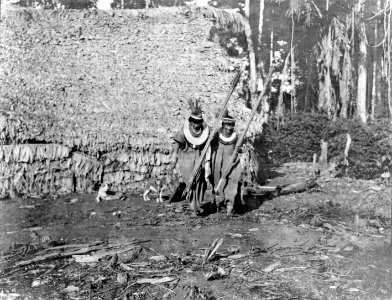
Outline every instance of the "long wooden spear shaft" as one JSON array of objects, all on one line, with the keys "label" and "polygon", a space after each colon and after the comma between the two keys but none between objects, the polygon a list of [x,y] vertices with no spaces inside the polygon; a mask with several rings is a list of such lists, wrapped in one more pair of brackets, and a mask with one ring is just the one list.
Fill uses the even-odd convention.
[{"label": "long wooden spear shaft", "polygon": [[265,94],[268,85],[271,79],[272,74],[273,70],[273,66],[270,70],[264,85],[262,93],[259,95],[254,107],[251,113],[251,115],[247,123],[245,128],[242,133],[240,137],[237,141],[234,151],[229,161],[224,170],[223,174],[218,183],[218,184],[215,189],[215,193],[218,195],[221,189],[225,186],[227,177],[229,174],[232,168],[233,164],[236,159],[238,155],[239,149],[241,147],[244,140],[247,132],[255,114],[256,114],[258,108]]},{"label": "long wooden spear shaft", "polygon": [[227,106],[229,100],[239,80],[242,71],[239,70],[231,83],[230,91],[229,92],[221,106],[221,110],[218,117],[215,122],[211,133],[210,131],[209,137],[201,153],[201,154],[196,163],[190,179],[187,184],[183,192],[182,197],[189,200],[190,196],[190,191],[195,181],[200,174],[202,164],[207,151],[209,146],[210,146],[211,142],[220,126],[220,122]]}]

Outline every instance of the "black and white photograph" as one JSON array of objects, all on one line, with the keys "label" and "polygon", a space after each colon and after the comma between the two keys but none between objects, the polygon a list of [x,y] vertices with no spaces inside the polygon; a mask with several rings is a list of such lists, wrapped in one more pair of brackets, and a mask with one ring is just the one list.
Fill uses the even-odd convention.
[{"label": "black and white photograph", "polygon": [[392,0],[0,0],[0,300],[392,300]]}]

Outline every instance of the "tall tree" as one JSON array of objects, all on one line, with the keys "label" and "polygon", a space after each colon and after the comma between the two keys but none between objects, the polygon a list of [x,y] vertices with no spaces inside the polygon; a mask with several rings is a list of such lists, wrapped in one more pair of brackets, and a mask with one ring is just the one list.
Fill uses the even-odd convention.
[{"label": "tall tree", "polygon": [[392,78],[392,65],[391,67],[392,61],[391,55],[392,49],[392,36],[391,32],[392,28],[391,22],[392,24],[392,0],[389,0],[386,4],[385,14],[388,16],[387,19],[386,25],[388,34],[387,35],[387,42],[386,40],[387,46],[386,48],[387,52],[387,65],[388,63],[387,72],[387,80],[388,90],[387,94],[389,113],[389,117],[391,117],[392,115],[392,82],[391,84]]},{"label": "tall tree", "polygon": [[362,22],[363,16],[363,6],[364,0],[359,0],[357,7],[357,12],[359,20],[359,50],[358,67],[357,92],[358,90],[357,97],[357,113],[360,120],[365,124],[367,123],[367,108],[366,104],[367,88],[367,49],[365,27],[363,21]]},{"label": "tall tree", "polygon": [[249,57],[249,85],[251,94],[251,98],[253,99],[256,92],[257,86],[257,80],[256,63],[255,52],[252,37],[252,33],[251,28],[249,24],[250,1],[251,0],[245,0],[245,16],[248,21],[247,27],[246,25],[245,28],[245,33],[248,47]]},{"label": "tall tree", "polygon": [[[376,19],[374,27],[374,37],[375,45],[373,48],[373,66],[372,83],[371,104],[371,110],[370,115],[371,119],[375,119],[375,111],[377,100],[377,63],[378,53],[377,49],[378,37],[378,23],[377,19]],[[377,0],[377,10],[379,11],[381,7],[381,1]]]},{"label": "tall tree", "polygon": [[262,61],[261,57],[262,49],[262,37],[263,29],[264,11],[265,2],[264,0],[260,0],[259,18],[258,35],[258,42],[257,46],[258,50],[258,58],[259,70],[261,69]]}]

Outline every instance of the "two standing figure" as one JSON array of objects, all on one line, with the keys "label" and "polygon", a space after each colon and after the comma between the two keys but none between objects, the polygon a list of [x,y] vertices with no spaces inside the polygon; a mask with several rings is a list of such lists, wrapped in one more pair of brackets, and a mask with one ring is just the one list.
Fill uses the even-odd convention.
[{"label": "two standing figure", "polygon": [[[208,180],[212,183],[213,192],[224,172],[234,151],[238,137],[234,129],[235,121],[226,111],[222,120],[222,126],[213,138],[211,143],[208,147],[199,175],[196,179],[190,191],[190,207],[194,216],[200,212],[200,207],[203,202]],[[195,102],[189,101],[191,113],[180,130],[173,137],[176,143],[176,156],[175,163],[177,163],[183,182],[188,183],[191,177],[196,164],[202,152],[211,133],[211,129],[204,121],[201,109],[197,101]],[[220,189],[219,197],[214,198],[219,209],[226,204],[228,216],[232,214],[235,200],[239,194],[242,168],[238,157],[234,162],[223,185]]]}]

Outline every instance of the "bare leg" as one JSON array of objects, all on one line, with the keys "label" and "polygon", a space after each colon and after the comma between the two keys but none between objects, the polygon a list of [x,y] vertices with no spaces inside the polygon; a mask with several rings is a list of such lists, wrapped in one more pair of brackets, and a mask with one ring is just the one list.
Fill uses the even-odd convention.
[{"label": "bare leg", "polygon": [[238,188],[238,182],[236,182],[229,180],[227,186],[226,186],[224,191],[226,203],[227,211],[227,215],[230,216],[232,215],[235,201],[235,198],[237,194]]}]

